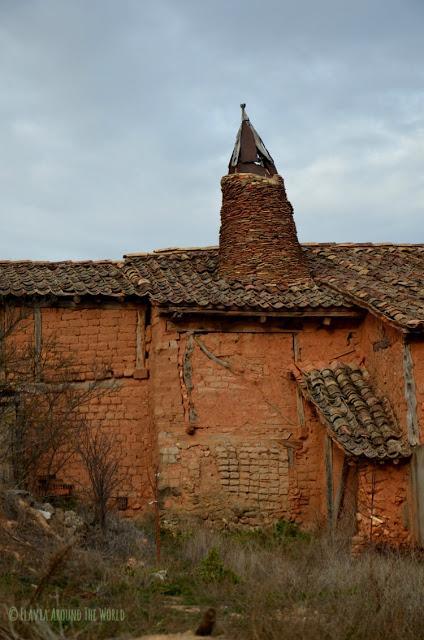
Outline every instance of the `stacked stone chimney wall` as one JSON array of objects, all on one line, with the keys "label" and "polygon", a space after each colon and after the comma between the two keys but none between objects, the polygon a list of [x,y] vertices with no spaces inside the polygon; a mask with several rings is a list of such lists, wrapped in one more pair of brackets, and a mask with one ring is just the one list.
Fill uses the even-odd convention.
[{"label": "stacked stone chimney wall", "polygon": [[223,198],[222,202],[219,259],[219,275],[229,281],[259,282],[286,286],[295,283],[310,280],[310,272],[297,237],[292,207],[286,196],[283,178],[278,175],[268,177],[239,173],[223,177],[221,183]]}]

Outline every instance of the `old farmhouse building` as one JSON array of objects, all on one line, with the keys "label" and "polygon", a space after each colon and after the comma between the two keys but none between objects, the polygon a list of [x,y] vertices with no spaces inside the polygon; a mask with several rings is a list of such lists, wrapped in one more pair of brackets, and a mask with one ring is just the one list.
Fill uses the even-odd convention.
[{"label": "old farmhouse building", "polygon": [[[152,497],[152,479],[158,469],[160,507],[165,518],[195,517],[217,526],[266,525],[282,518],[310,528],[324,521],[334,527],[345,515],[357,543],[372,539],[398,545],[424,542],[424,245],[299,243],[291,205],[273,160],[243,109],[241,126],[222,186],[221,228],[217,247],[169,249],[124,256],[123,261],[0,262],[0,292],[3,308],[22,307],[30,309],[35,348],[41,350],[48,337],[55,334],[63,353],[73,354],[75,384],[88,384],[100,367],[107,367],[104,384],[114,383],[110,391],[87,407],[86,418],[117,436],[122,448],[122,481],[118,493],[120,508],[129,516],[141,514]],[[71,461],[58,480],[73,484],[78,475],[78,466]]]}]

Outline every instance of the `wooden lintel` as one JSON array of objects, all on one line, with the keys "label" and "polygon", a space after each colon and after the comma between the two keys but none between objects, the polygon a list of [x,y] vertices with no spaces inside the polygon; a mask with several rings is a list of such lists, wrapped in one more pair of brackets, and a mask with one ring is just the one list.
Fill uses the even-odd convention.
[{"label": "wooden lintel", "polygon": [[179,333],[195,332],[196,334],[211,333],[228,333],[261,334],[284,334],[288,335],[298,333],[301,329],[298,327],[283,327],[260,324],[254,325],[246,322],[242,323],[235,323],[231,325],[221,320],[214,323],[211,319],[209,323],[203,321],[200,326],[194,321],[179,321],[167,320],[167,330]]},{"label": "wooden lintel", "polygon": [[145,340],[146,318],[146,313],[144,308],[137,311],[136,338],[136,370],[140,370],[145,369]]},{"label": "wooden lintel", "polygon": [[264,317],[287,318],[324,318],[328,317],[337,318],[361,318],[365,315],[363,311],[355,310],[340,310],[336,309],[332,310],[327,309],[304,311],[278,311],[256,310],[247,311],[243,310],[227,309],[216,309],[193,307],[159,307],[159,313],[165,315],[172,315],[176,318],[183,315],[203,315],[214,316],[237,317],[249,317],[260,318]]},{"label": "wooden lintel", "polygon": [[4,301],[11,307],[16,307],[32,309],[36,306],[40,308],[87,309],[99,308],[104,309],[120,309],[123,307],[130,310],[135,310],[146,307],[146,301],[142,299],[115,297],[74,296],[64,297],[50,295],[48,296],[19,297],[15,296],[4,297]]}]

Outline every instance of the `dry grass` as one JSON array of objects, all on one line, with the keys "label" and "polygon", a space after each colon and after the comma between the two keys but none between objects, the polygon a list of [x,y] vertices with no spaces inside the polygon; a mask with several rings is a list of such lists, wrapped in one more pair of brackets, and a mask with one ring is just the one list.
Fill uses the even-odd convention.
[{"label": "dry grass", "polygon": [[[420,638],[424,631],[424,563],[420,555],[370,552],[354,559],[341,540],[330,540],[325,534],[312,537],[299,536],[293,528],[280,528],[279,532],[236,533],[226,534],[200,528],[175,535],[164,534],[162,565],[156,567],[152,543],[141,542],[135,525],[125,524],[115,530],[104,547],[96,541],[96,548],[77,548],[42,593],[39,605],[45,608],[121,608],[125,613],[125,621],[58,623],[43,628],[32,623],[17,623],[8,637],[36,639],[72,638],[91,639],[136,637],[149,633],[176,632],[195,628],[204,610],[209,607],[216,608],[218,622],[215,634],[224,634],[225,638],[249,640],[317,639],[340,640],[390,640]],[[1,600],[7,606],[27,605],[38,579],[19,565],[12,555],[2,559],[0,590]],[[158,570],[167,570],[164,579],[156,575]],[[3,620],[3,628],[9,624]]]}]

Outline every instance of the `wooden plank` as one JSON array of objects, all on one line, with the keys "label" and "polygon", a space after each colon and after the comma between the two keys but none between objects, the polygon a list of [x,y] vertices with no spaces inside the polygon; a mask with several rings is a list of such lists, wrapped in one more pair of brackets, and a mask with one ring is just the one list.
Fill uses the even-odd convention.
[{"label": "wooden plank", "polygon": [[35,360],[34,362],[35,376],[38,381],[41,375],[41,366],[42,344],[42,316],[40,307],[37,303],[34,307],[34,311],[33,315],[34,319],[34,356]]},{"label": "wooden plank", "polygon": [[411,461],[411,478],[412,500],[412,507],[411,520],[412,530],[415,541],[419,546],[424,547],[424,445],[415,446]]},{"label": "wooden plank", "polygon": [[332,310],[326,309],[297,312],[256,310],[247,311],[230,309],[209,309],[192,307],[180,307],[170,306],[168,307],[158,307],[160,314],[203,315],[211,315],[233,317],[231,316],[242,317],[259,317],[296,318],[318,317],[317,318],[329,317],[352,318],[361,318],[365,314],[361,311],[349,310],[340,310],[336,309]]},{"label": "wooden plank", "polygon": [[136,338],[136,368],[137,370],[145,368],[145,344],[146,312],[145,308],[137,310]]},{"label": "wooden plank", "polygon": [[344,455],[342,467],[337,491],[335,500],[334,511],[334,521],[336,524],[340,517],[343,507],[345,494],[349,472],[350,467],[348,463],[345,455]]},{"label": "wooden plank", "polygon": [[300,389],[298,385],[296,385],[296,395],[297,413],[299,424],[301,427],[305,427],[305,417],[303,400],[303,396]]},{"label": "wooden plank", "polygon": [[293,336],[292,340],[293,350],[293,354],[294,362],[297,363],[301,358],[301,356],[299,344],[298,335],[294,333]]},{"label": "wooden plank", "polygon": [[334,503],[333,490],[333,467],[332,444],[332,440],[326,434],[325,439],[325,465],[326,487],[327,520],[327,524],[331,530],[333,529],[334,519],[334,511],[333,507]]},{"label": "wooden plank", "polygon": [[[124,308],[130,310],[138,310],[142,305],[145,306],[141,300],[138,304],[134,300],[118,299],[106,299],[99,297],[92,299],[81,298],[80,300],[64,298],[56,298],[52,296],[36,297],[36,305],[42,308],[85,309],[102,309],[115,310]],[[11,296],[7,298],[10,307],[28,308],[31,309],[34,307],[34,298],[28,298]]]},{"label": "wooden plank", "polygon": [[199,320],[191,322],[175,322],[167,320],[167,330],[179,333],[185,333],[195,331],[196,334],[209,333],[229,333],[252,334],[291,334],[302,330],[299,328],[282,328],[277,326],[273,327],[268,325],[265,328],[263,325],[253,326],[248,326],[248,323],[235,323],[232,327],[224,322],[219,322],[212,324],[208,324],[203,321],[199,327]]},{"label": "wooden plank", "polygon": [[415,383],[413,361],[409,344],[404,340],[403,347],[404,386],[405,392],[405,397],[407,405],[407,426],[408,438],[411,445],[415,445],[419,443],[419,429],[417,415],[417,411],[416,388]]}]

